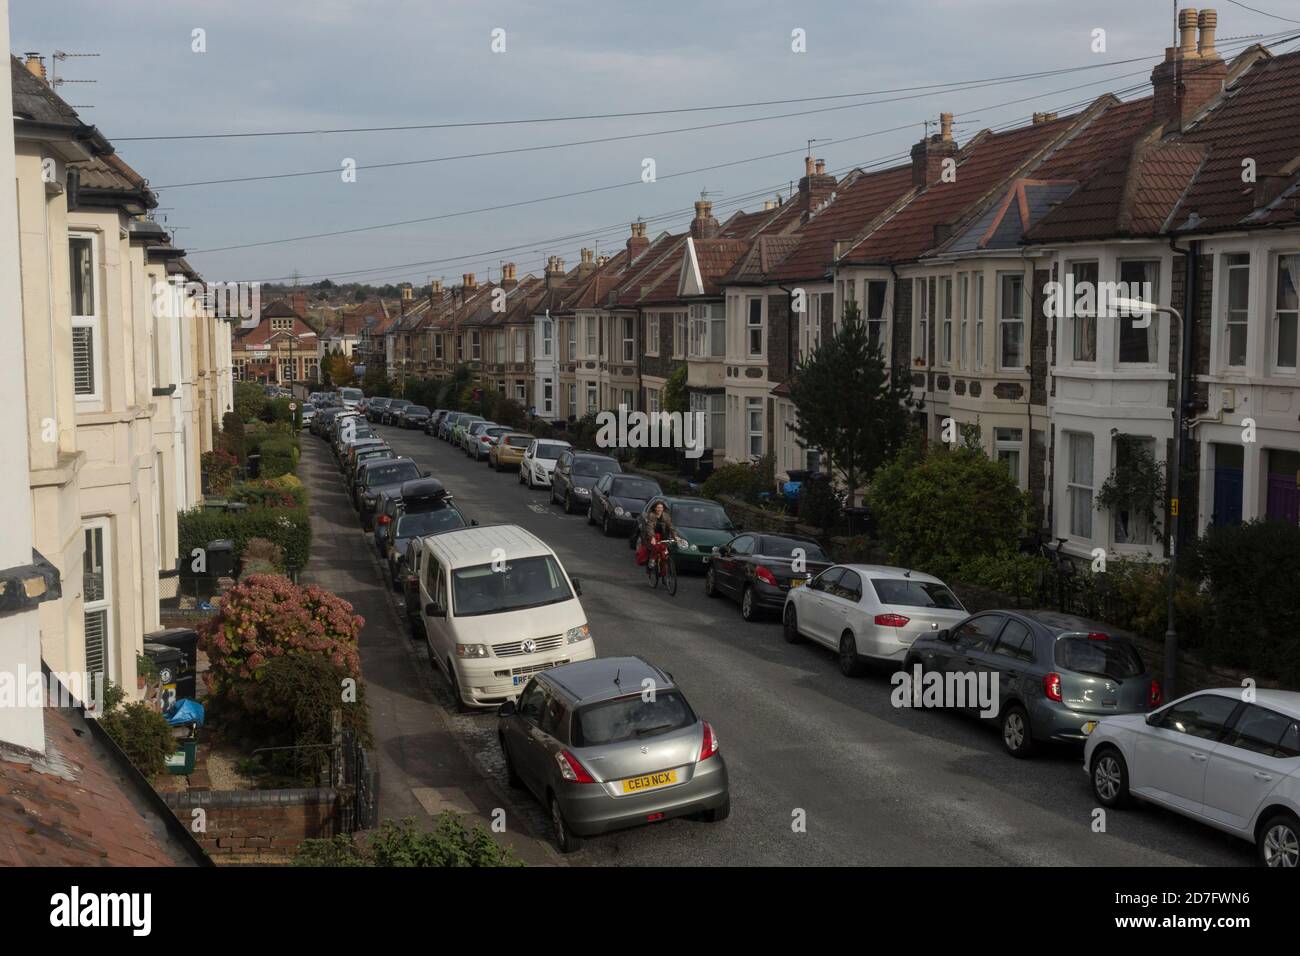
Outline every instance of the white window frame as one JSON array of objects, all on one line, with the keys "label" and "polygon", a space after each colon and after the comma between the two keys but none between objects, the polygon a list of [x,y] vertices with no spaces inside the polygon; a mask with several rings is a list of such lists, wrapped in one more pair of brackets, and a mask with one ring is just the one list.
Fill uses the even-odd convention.
[{"label": "white window frame", "polygon": [[[1115,363],[1117,368],[1158,368],[1160,351],[1158,315],[1154,312],[1145,316],[1149,324],[1146,331],[1150,353],[1150,360],[1146,362],[1122,361],[1122,348],[1125,323],[1141,319],[1143,317],[1117,317],[1115,327]],[[1160,293],[1162,262],[1159,257],[1137,257],[1119,259],[1116,264],[1116,282],[1122,281],[1123,269],[1126,264],[1155,263],[1155,280],[1152,284],[1152,295],[1158,300]],[[1130,298],[1138,298],[1134,290],[1129,289]]]},{"label": "white window frame", "polygon": [[673,359],[683,359],[687,357],[688,341],[688,319],[686,313],[682,312],[673,314]]},{"label": "white window frame", "polygon": [[[1075,282],[1076,293],[1068,306],[1069,319],[1065,346],[1069,349],[1070,365],[1088,367],[1094,367],[1098,364],[1100,337],[1100,304],[1098,296],[1101,279],[1101,264],[1099,259],[1086,258],[1067,261],[1065,265],[1066,274],[1072,276],[1076,266],[1093,266],[1098,279],[1094,284],[1094,302],[1092,315],[1079,315],[1077,308],[1077,278]],[[1091,358],[1080,357],[1080,344],[1088,345],[1088,328],[1091,328]]]},{"label": "white window frame", "polygon": [[515,387],[515,400],[523,404],[527,399],[527,392],[525,380],[519,379],[515,379],[514,383]]},{"label": "white window frame", "polygon": [[526,329],[522,328],[518,328],[514,330],[514,363],[525,363],[527,360],[527,340]]},{"label": "white window frame", "polygon": [[585,346],[586,350],[585,357],[588,359],[596,359],[599,355],[599,341],[596,316],[588,314],[585,318]]},{"label": "white window frame", "polygon": [[[752,359],[761,359],[766,357],[766,304],[763,296],[745,296],[745,316],[743,352],[746,357]],[[758,321],[755,323],[754,304],[758,305]],[[758,349],[754,349],[755,335],[757,335]]]},{"label": "white window frame", "polygon": [[[762,397],[747,397],[745,407],[746,449],[749,458],[762,457],[763,453],[765,435],[764,430],[764,403]],[[757,414],[757,429],[755,425],[755,418]]]},{"label": "white window frame", "polygon": [[553,328],[551,319],[544,319],[541,323],[542,334],[541,338],[542,352],[542,357],[547,358],[551,357],[553,346]]},{"label": "white window frame", "polygon": [[597,383],[593,382],[587,382],[585,392],[586,404],[585,411],[590,412],[599,411],[599,396]]},{"label": "white window frame", "polygon": [[543,414],[550,415],[554,413],[554,382],[552,377],[544,377],[542,390]]},{"label": "white window frame", "polygon": [[577,360],[577,319],[569,319],[566,323],[568,330],[568,360],[572,362]]},{"label": "white window frame", "polygon": [[959,345],[958,356],[959,368],[964,369],[969,368],[968,344],[970,309],[969,311],[970,277],[969,273],[960,273],[958,279],[959,335]]},{"label": "white window frame", "polygon": [[[880,346],[882,356],[886,364],[889,364],[891,324],[889,319],[890,307],[890,292],[888,279],[865,279],[864,284],[863,317],[866,321],[869,341],[874,337]],[[878,284],[884,286],[884,294],[881,299],[881,314],[877,316],[870,315],[872,286]]]},{"label": "white window frame", "polygon": [[[997,370],[1002,371],[1010,371],[1023,372],[1025,363],[1025,325],[1024,302],[1025,294],[1023,273],[1018,271],[998,273],[997,292],[998,303],[997,314]],[[1006,328],[1012,326],[1020,326],[1020,361],[1018,365],[1011,366],[1004,364]],[[1016,298],[1020,313],[1019,318],[1007,317],[1006,285],[1009,280],[1018,283]]]},{"label": "white window frame", "polygon": [[577,384],[572,382],[568,384],[568,410],[570,415],[577,416]]},{"label": "white window frame", "polygon": [[975,369],[982,371],[985,366],[985,318],[983,313],[985,277],[982,271],[975,275]]},{"label": "white window frame", "polygon": [[[1137,529],[1144,533],[1145,540],[1137,541],[1121,541],[1119,537],[1119,514],[1112,508],[1110,515],[1112,541],[1118,547],[1143,549],[1149,547],[1155,543],[1154,529],[1144,516],[1138,516]],[[1112,441],[1112,461],[1117,469],[1120,463],[1118,462],[1121,439],[1132,439],[1145,445],[1153,457],[1157,451],[1157,440],[1153,436],[1137,434],[1116,434]]]},{"label": "white window frame", "polygon": [[[83,519],[82,526],[83,548],[87,532],[99,531],[103,557],[103,598],[89,601],[84,582],[87,566],[83,563],[83,616],[102,612],[104,617],[104,641],[103,648],[104,672],[106,679],[115,681],[119,680],[115,649],[113,571],[112,550],[113,544],[111,520],[108,516]],[[87,671],[90,671],[89,653],[86,654]]]},{"label": "white window frame", "polygon": [[[1241,372],[1248,368],[1250,360],[1250,344],[1249,315],[1252,296],[1252,275],[1253,257],[1249,251],[1221,253],[1221,280],[1222,284],[1221,331],[1219,339],[1221,343],[1221,353],[1218,364],[1221,369]],[[1246,274],[1246,301],[1244,309],[1234,310],[1232,306],[1232,273],[1236,270],[1243,270]],[[1232,350],[1232,332],[1234,326],[1240,326],[1245,339],[1242,362],[1234,365],[1231,360]],[[1234,320],[1234,311],[1240,311],[1240,321]],[[1244,263],[1233,263],[1233,259],[1244,259]]]},{"label": "white window frame", "polygon": [[[1016,466],[1012,477],[1020,487],[1024,488],[1025,451],[1024,428],[1018,426],[994,427],[994,459],[1000,462],[1006,461],[1004,454],[1014,454]],[[1003,437],[1003,433],[1018,432],[1019,438]]]},{"label": "white window frame", "polygon": [[636,361],[635,342],[635,318],[629,315],[618,318],[622,325],[623,336],[622,341],[622,363],[632,363]]},{"label": "white window frame", "polygon": [[646,338],[645,355],[653,357],[660,356],[660,315],[656,312],[651,312],[646,315]]},{"label": "white window frame", "polygon": [[[1066,441],[1066,465],[1065,478],[1067,507],[1066,512],[1067,529],[1071,538],[1092,542],[1094,530],[1093,514],[1095,495],[1096,444],[1094,435],[1090,432],[1078,432],[1066,431],[1065,435]],[[1085,485],[1074,480],[1075,470],[1076,439],[1086,439],[1090,447],[1089,472],[1089,484]],[[1074,523],[1076,496],[1086,493],[1087,507],[1084,512],[1087,516],[1087,526],[1086,533],[1076,530]]]},{"label": "white window frame", "polygon": [[481,333],[477,330],[471,330],[470,334],[471,350],[471,361],[481,361],[482,355],[482,348]]},{"label": "white window frame", "polygon": [[953,304],[953,280],[951,276],[940,276],[937,283],[938,305],[942,323],[941,327],[942,339],[940,346],[940,352],[943,367],[951,367],[953,360],[953,339],[954,327]]},{"label": "white window frame", "polygon": [[[91,338],[91,374],[93,386],[91,392],[75,393],[75,380],[74,385],[75,400],[79,406],[102,406],[105,399],[104,382],[103,338],[104,334],[103,309],[100,268],[101,244],[99,235],[92,231],[68,230],[69,247],[72,240],[88,240],[90,245],[90,260],[93,315],[75,315],[71,316],[71,327],[74,331],[78,329],[89,329]],[[70,271],[73,259],[69,253]],[[69,279],[69,291],[71,291],[71,273]]]},{"label": "white window frame", "polygon": [[[1282,323],[1284,313],[1279,307],[1278,292],[1282,271],[1282,259],[1293,258],[1297,260],[1297,270],[1300,271],[1300,253],[1290,252],[1277,252],[1271,256],[1270,281],[1270,322],[1268,366],[1270,374],[1274,376],[1294,378],[1300,370],[1300,309],[1287,309],[1285,313],[1296,326],[1293,335],[1294,347],[1291,357],[1292,365],[1282,365],[1280,352]],[[1300,296],[1300,287],[1296,292]]]}]

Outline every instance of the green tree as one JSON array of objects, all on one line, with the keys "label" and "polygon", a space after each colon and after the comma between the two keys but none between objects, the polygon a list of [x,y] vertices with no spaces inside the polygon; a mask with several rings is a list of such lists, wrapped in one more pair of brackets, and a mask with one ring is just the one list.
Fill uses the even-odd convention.
[{"label": "green tree", "polygon": [[901,376],[891,376],[880,347],[871,345],[867,328],[855,303],[847,302],[844,309],[843,322],[834,336],[797,365],[789,391],[797,412],[797,422],[791,426],[801,447],[820,448],[833,474],[836,469],[844,476],[851,507],[860,483],[868,480],[903,445],[911,429],[909,410],[915,406],[909,382]]}]

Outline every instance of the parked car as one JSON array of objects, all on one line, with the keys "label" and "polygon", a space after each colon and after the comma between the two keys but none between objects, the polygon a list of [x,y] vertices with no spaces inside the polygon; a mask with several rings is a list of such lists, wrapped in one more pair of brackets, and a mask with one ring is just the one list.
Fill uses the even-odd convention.
[{"label": "parked car", "polygon": [[379,493],[384,490],[397,488],[405,481],[423,476],[421,471],[414,461],[408,458],[384,459],[365,463],[364,470],[360,473],[354,494],[355,501],[364,529],[370,532],[373,528],[373,517]]},{"label": "parked car", "polygon": [[358,388],[348,387],[340,387],[338,390],[338,397],[343,406],[347,408],[354,408],[364,397],[362,390]]},{"label": "parked car", "polygon": [[490,454],[492,449],[502,436],[513,431],[509,426],[494,425],[487,427],[478,432],[477,439],[469,442],[468,454],[477,462],[482,461],[490,461]]},{"label": "parked car", "polygon": [[1151,802],[1255,844],[1261,866],[1300,867],[1300,692],[1257,689],[1251,702],[1244,699],[1241,687],[1200,691],[1183,697],[1148,714],[1103,717],[1089,735],[1084,750],[1084,770],[1089,776],[1096,799],[1106,808],[1124,807],[1134,798]]},{"label": "parked car", "polygon": [[[671,675],[637,657],[615,657],[570,664],[532,676],[517,701],[499,707],[498,730],[509,785],[530,790],[549,810],[556,847],[565,854],[580,848],[584,837],[686,815],[697,815],[709,822],[725,821],[730,811],[728,772],[713,727],[695,713]],[[642,693],[646,686],[655,688],[653,694]]]},{"label": "parked car", "polygon": [[348,474],[350,467],[355,461],[355,454],[364,449],[378,447],[386,447],[387,443],[381,438],[372,434],[355,436],[349,440],[341,442],[339,446],[339,466],[341,473]]},{"label": "parked car", "polygon": [[791,591],[803,587],[833,563],[815,541],[780,535],[748,533],[739,535],[720,546],[713,548],[706,567],[705,594],[711,597],[725,595],[738,601],[742,618],[748,622],[757,621],[763,612],[781,612]]},{"label": "parked car", "polygon": [[430,416],[430,411],[426,406],[416,405],[407,405],[401,410],[397,423],[402,429],[421,429]]},{"label": "parked car", "polygon": [[520,466],[520,481],[527,484],[530,489],[536,486],[550,487],[555,466],[558,460],[565,450],[572,447],[568,442],[552,439],[535,439],[527,448]]},{"label": "parked car", "polygon": [[390,400],[388,397],[374,397],[368,400],[366,410],[366,415],[369,421],[376,423],[381,422],[383,413]]},{"label": "parked car", "polygon": [[601,475],[608,473],[618,473],[622,471],[620,462],[609,456],[566,449],[562,452],[553,469],[551,480],[551,502],[562,504],[566,513],[577,511],[586,511],[592,488]]},{"label": "parked car", "polygon": [[741,530],[732,523],[725,510],[718,502],[703,498],[660,495],[649,500],[639,516],[628,544],[634,548],[642,535],[648,516],[657,502],[663,501],[677,534],[688,543],[684,548],[674,542],[669,542],[668,547],[678,570],[706,571],[713,549],[729,541]]},{"label": "parked car", "polygon": [[436,436],[446,441],[450,441],[456,424],[465,413],[454,411],[449,411],[438,424],[436,432]]},{"label": "parked car", "polygon": [[909,673],[935,671],[942,675],[996,674],[998,699],[992,718],[999,721],[1005,750],[1017,758],[1031,755],[1039,741],[1083,743],[1100,718],[1131,713],[1141,714],[1162,703],[1162,686],[1147,669],[1135,644],[1126,636],[1109,632],[1103,624],[1055,612],[994,610],[970,616],[956,626],[918,636],[906,653],[903,669]]},{"label": "parked car", "polygon": [[379,491],[373,511],[374,515],[371,533],[374,545],[380,558],[386,559],[388,547],[387,534],[388,530],[396,521],[399,515],[402,501],[399,487],[384,487]]},{"label": "parked car", "polygon": [[349,496],[355,498],[355,489],[360,477],[363,464],[376,459],[393,459],[399,457],[391,447],[385,446],[371,446],[357,452],[353,463],[350,469],[346,474]]},{"label": "parked car", "polygon": [[580,599],[581,585],[569,577],[555,553],[537,537],[519,526],[505,525],[463,529],[419,538],[421,556],[420,603],[431,656],[449,679],[458,709],[493,706],[515,697],[537,670],[595,657],[594,641]]},{"label": "parked car", "polygon": [[[390,580],[395,590],[401,591],[409,549],[414,540],[425,536],[477,525],[470,520],[457,508],[450,494],[424,495],[419,487],[415,487],[409,500],[404,493],[414,486],[427,486],[430,482],[442,486],[433,479],[419,479],[403,486],[400,504],[395,521],[386,528],[384,555],[387,561]],[[407,511],[408,506],[415,510]]]},{"label": "parked car", "polygon": [[[488,465],[498,471],[519,470],[527,449],[534,440],[533,435],[515,431],[507,431],[494,442],[489,453]],[[522,484],[522,471],[520,471],[521,480]]]},{"label": "parked car", "polygon": [[477,419],[463,424],[459,432],[458,447],[468,456],[474,456],[481,436],[484,431],[497,424],[483,419]]},{"label": "parked car", "polygon": [[427,434],[436,436],[439,425],[443,418],[448,414],[448,410],[444,409],[435,409],[424,423],[422,430]]},{"label": "parked car", "polygon": [[486,420],[481,416],[466,413],[462,413],[454,424],[450,439],[451,444],[463,450],[465,446],[464,439],[467,428],[475,422],[482,422]]},{"label": "parked car", "polygon": [[605,536],[611,536],[621,531],[627,533],[636,523],[637,517],[651,498],[662,495],[662,489],[656,481],[636,475],[608,472],[600,477],[592,487],[587,519],[589,524],[598,524]]},{"label": "parked car", "polygon": [[300,409],[300,414],[299,423],[301,428],[308,428],[315,415],[316,410],[314,404],[309,402],[303,404]]},{"label": "parked car", "polygon": [[390,400],[384,407],[381,417],[381,424],[394,425],[399,424],[399,416],[402,409],[414,403],[404,399],[395,398]]}]

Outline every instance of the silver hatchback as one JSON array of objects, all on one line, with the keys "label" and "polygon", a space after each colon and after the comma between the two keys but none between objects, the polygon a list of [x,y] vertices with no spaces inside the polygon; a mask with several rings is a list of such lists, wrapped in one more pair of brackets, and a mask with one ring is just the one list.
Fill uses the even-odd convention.
[{"label": "silver hatchback", "polygon": [[697,716],[670,675],[637,657],[597,658],[536,673],[516,700],[500,706],[498,731],[510,786],[528,788],[549,810],[556,846],[565,854],[579,848],[583,838],[618,829],[694,814],[711,823],[725,820],[730,810],[728,775],[712,726]]}]

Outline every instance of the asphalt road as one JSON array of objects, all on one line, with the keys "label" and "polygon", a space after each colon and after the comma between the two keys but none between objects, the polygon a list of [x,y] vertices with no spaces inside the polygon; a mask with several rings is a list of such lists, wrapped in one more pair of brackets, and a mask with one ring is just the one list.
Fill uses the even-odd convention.
[{"label": "asphalt road", "polygon": [[[570,861],[581,864],[766,865],[1250,865],[1254,851],[1249,845],[1152,806],[1107,813],[1104,832],[1094,832],[1094,804],[1079,751],[1063,747],[1022,762],[1005,755],[995,730],[961,714],[893,708],[888,674],[879,671],[854,680],[841,676],[832,652],[806,644],[785,644],[777,620],[746,625],[733,602],[705,597],[701,578],[683,576],[677,596],[650,590],[624,538],[605,538],[581,516],[564,516],[543,490],[527,491],[514,474],[499,474],[424,433],[379,428],[392,445],[443,480],[463,511],[480,522],[520,524],[545,540],[584,587],[582,600],[601,656],[638,654],[672,673],[694,707],[716,729],[730,772],[733,814],[722,824],[677,820],[594,839]],[[450,718],[481,771],[505,781],[495,743],[495,716],[485,714]],[[515,796],[511,812],[540,831],[545,817],[529,796]],[[438,694],[446,704],[446,682],[437,675]]]}]

